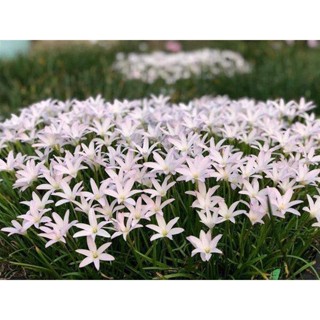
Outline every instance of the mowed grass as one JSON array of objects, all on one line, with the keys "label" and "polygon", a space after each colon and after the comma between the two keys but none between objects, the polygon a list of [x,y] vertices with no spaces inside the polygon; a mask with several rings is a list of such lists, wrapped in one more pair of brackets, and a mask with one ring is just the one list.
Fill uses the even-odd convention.
[{"label": "mowed grass", "polygon": [[[18,109],[44,99],[52,98],[64,100],[73,98],[82,99],[100,94],[107,100],[120,99],[132,99],[144,97],[153,94],[163,94],[170,95],[173,101],[186,101],[204,95],[228,95],[232,98],[238,98],[246,96],[261,100],[273,99],[282,97],[287,100],[298,99],[303,96],[320,106],[320,49],[309,49],[304,42],[296,42],[294,46],[289,46],[283,42],[267,41],[182,41],[183,49],[188,50],[207,47],[229,49],[240,52],[252,65],[253,69],[250,74],[238,75],[231,78],[222,75],[214,79],[209,79],[202,77],[179,81],[173,85],[168,85],[160,80],[150,85],[139,81],[127,81],[120,75],[114,72],[111,67],[117,52],[139,52],[140,41],[121,41],[109,48],[96,45],[88,45],[72,43],[68,46],[50,47],[32,52],[27,56],[8,61],[0,61],[0,115],[7,117],[12,113],[16,113]],[[164,42],[153,41],[146,43],[149,51],[157,49],[164,50]],[[320,114],[320,107],[315,111]]]}]

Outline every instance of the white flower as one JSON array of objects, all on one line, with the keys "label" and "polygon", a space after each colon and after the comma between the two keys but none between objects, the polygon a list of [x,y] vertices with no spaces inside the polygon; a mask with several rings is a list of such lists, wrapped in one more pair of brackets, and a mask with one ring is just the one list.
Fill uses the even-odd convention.
[{"label": "white flower", "polygon": [[71,190],[70,186],[65,181],[61,181],[60,185],[61,185],[62,192],[56,192],[52,194],[59,197],[63,199],[58,201],[55,204],[56,207],[64,204],[70,202],[74,202],[78,196],[81,196],[82,194],[83,187],[82,186],[82,182],[77,183]]},{"label": "white flower", "polygon": [[110,222],[106,221],[103,221],[98,223],[97,218],[93,209],[91,209],[90,208],[88,217],[89,219],[89,224],[77,223],[75,226],[78,228],[83,230],[81,231],[76,232],[73,236],[74,238],[86,236],[91,236],[94,241],[96,237],[96,236],[105,237],[105,238],[109,238],[111,237],[109,233],[105,230],[104,231],[103,227]]},{"label": "white flower", "polygon": [[17,179],[15,183],[14,184],[14,188],[19,188],[23,191],[25,190],[32,185],[32,183],[38,180],[40,174],[41,174],[44,167],[42,162],[36,164],[34,160],[28,160],[26,164],[21,166],[22,168],[23,169],[17,171]]},{"label": "white flower", "polygon": [[221,250],[217,249],[217,245],[222,236],[223,235],[218,235],[214,238],[212,240],[211,231],[210,229],[206,234],[203,230],[201,230],[199,239],[198,237],[192,236],[187,237],[187,240],[191,242],[191,243],[195,248],[192,252],[192,256],[193,256],[198,253],[200,253],[201,259],[204,261],[208,261],[211,259],[212,253],[218,253],[222,254]]},{"label": "white flower", "polygon": [[221,73],[230,76],[236,73],[246,73],[250,71],[251,67],[239,53],[228,50],[221,51],[217,49],[212,49],[207,48],[198,50],[185,52],[184,51],[171,53],[157,51],[152,53],[147,53],[141,54],[135,53],[131,53],[126,56],[121,53],[116,56],[116,61],[113,66],[114,69],[122,73],[128,79],[138,79],[151,84],[159,78],[164,80],[167,84],[171,84],[180,79],[186,79],[195,76],[200,76],[205,70],[212,78]]},{"label": "white flower", "polygon": [[155,240],[159,238],[168,238],[172,240],[173,235],[179,234],[183,232],[185,230],[182,228],[173,228],[173,227],[177,222],[179,218],[180,217],[177,217],[171,220],[167,223],[165,221],[162,215],[158,214],[157,213],[156,218],[158,225],[149,224],[145,226],[157,232],[157,234],[153,235],[150,239],[151,241]]},{"label": "white flower", "polygon": [[219,202],[219,206],[218,213],[222,218],[221,222],[222,221],[226,221],[229,220],[234,223],[235,223],[235,221],[234,217],[241,214],[245,213],[245,210],[235,210],[240,201],[235,201],[229,208],[225,202]]},{"label": "white flower", "polygon": [[307,212],[309,212],[311,218],[320,218],[320,197],[318,196],[316,197],[316,201],[313,201],[313,200],[311,196],[307,194],[308,202],[309,203],[309,207],[304,207],[303,210]]},{"label": "white flower", "polygon": [[16,220],[12,220],[11,222],[13,226],[11,227],[6,227],[1,229],[1,231],[9,233],[8,234],[8,236],[15,235],[13,234],[25,235],[27,231],[28,227],[27,225],[26,227],[26,220],[24,220],[24,222],[22,225],[18,222]]},{"label": "white flower", "polygon": [[107,243],[104,244],[97,249],[96,245],[94,241],[91,237],[87,237],[87,243],[89,250],[82,249],[78,249],[75,251],[87,257],[80,263],[80,268],[87,266],[89,264],[94,263],[95,268],[98,270],[100,269],[100,261],[113,261],[114,257],[109,254],[103,252],[112,244],[111,242]]}]

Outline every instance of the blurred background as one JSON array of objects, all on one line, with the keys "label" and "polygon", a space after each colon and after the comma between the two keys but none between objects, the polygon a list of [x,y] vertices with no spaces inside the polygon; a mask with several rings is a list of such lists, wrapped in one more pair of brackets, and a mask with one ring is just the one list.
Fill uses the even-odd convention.
[{"label": "blurred background", "polygon": [[[174,41],[175,45],[167,41],[0,41],[0,116],[4,118],[24,107],[41,100],[50,98],[64,100],[73,98],[83,99],[100,94],[107,100],[120,99],[132,99],[145,97],[151,94],[161,94],[170,95],[173,101],[186,101],[204,95],[227,95],[232,98],[251,97],[260,100],[274,99],[282,97],[288,100],[304,97],[320,106],[320,48],[318,41]],[[190,79],[180,80],[170,86],[160,79],[152,84],[145,83],[138,80],[127,80],[111,68],[117,53],[164,51],[185,51],[206,48],[228,49],[239,52],[252,66],[252,73],[238,74],[232,77],[227,77],[222,74],[212,79],[205,77],[195,77]],[[315,110],[320,115],[320,107]]]}]

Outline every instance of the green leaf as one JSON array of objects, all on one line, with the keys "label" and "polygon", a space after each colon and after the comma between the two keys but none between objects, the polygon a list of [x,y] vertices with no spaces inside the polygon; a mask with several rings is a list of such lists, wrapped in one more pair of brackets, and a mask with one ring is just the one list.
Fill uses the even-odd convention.
[{"label": "green leaf", "polygon": [[153,279],[166,279],[166,280],[178,278],[179,279],[184,278],[189,279],[193,279],[193,276],[191,274],[181,273],[174,273],[176,274],[163,275],[159,276]]},{"label": "green leaf", "polygon": [[271,280],[279,280],[281,269],[279,268],[271,272],[270,279]]}]

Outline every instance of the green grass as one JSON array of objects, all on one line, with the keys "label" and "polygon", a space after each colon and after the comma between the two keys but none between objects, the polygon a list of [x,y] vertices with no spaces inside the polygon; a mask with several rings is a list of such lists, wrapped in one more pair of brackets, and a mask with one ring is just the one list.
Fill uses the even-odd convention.
[{"label": "green grass", "polygon": [[[50,98],[66,100],[72,98],[82,99],[100,94],[108,100],[140,98],[152,94],[171,94],[173,101],[184,101],[204,95],[228,94],[232,99],[247,96],[262,100],[271,99],[282,97],[288,100],[293,99],[298,99],[303,96],[320,106],[320,49],[310,49],[302,42],[297,42],[293,47],[287,46],[284,42],[252,41],[183,41],[183,48],[187,50],[204,47],[211,47],[234,50],[240,52],[253,66],[252,73],[228,78],[223,76],[210,80],[198,78],[187,80],[182,80],[171,86],[159,81],[151,85],[136,81],[127,81],[110,69],[115,57],[116,52],[139,51],[139,41],[124,41],[108,50],[99,46],[87,46],[73,44],[64,48],[36,51],[25,57],[21,57],[12,61],[0,61],[0,114],[6,117],[12,113],[16,113],[18,109],[44,99]],[[163,49],[163,42],[151,42],[148,49]]]}]

